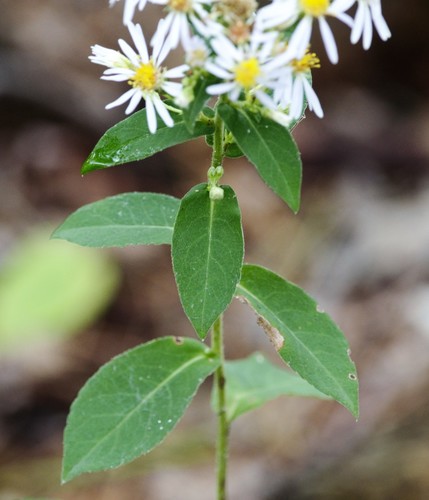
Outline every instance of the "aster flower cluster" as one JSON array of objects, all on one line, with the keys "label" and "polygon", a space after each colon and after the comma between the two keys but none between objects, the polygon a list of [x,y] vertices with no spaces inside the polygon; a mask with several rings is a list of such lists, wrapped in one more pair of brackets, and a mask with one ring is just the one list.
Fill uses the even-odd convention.
[{"label": "aster flower cluster", "polygon": [[[207,83],[205,90],[207,96],[222,96],[236,105],[257,107],[265,115],[285,126],[300,120],[306,105],[319,117],[323,117],[323,110],[312,85],[311,70],[321,67],[319,57],[311,51],[311,40],[314,24],[318,24],[328,58],[334,64],[338,62],[338,51],[330,25],[331,21],[337,20],[347,25],[351,31],[351,42],[356,43],[362,39],[364,49],[368,49],[372,42],[374,27],[383,41],[390,37],[390,32],[382,13],[380,0],[275,0],[260,9],[255,0],[110,0],[110,4],[123,3],[123,21],[130,33],[134,48],[123,40],[118,40],[120,52],[97,45],[92,47],[91,61],[107,67],[101,79],[128,83],[131,88],[105,108],[111,108],[128,102],[125,113],[132,113],[144,99],[149,130],[155,134],[158,124],[157,114],[168,128],[175,124],[170,113],[179,113],[193,102],[196,81],[205,75]],[[164,6],[165,16],[160,20],[148,47],[141,25],[133,23],[135,15],[144,9],[148,2]],[[184,52],[184,64],[168,69],[165,63],[168,55],[176,48]],[[354,17],[347,13],[357,5]]]}]

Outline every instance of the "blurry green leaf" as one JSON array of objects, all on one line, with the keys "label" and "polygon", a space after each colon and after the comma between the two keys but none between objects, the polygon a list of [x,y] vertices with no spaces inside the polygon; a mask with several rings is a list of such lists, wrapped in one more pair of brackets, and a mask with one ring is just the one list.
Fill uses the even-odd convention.
[{"label": "blurry green leaf", "polygon": [[326,399],[326,396],[300,377],[279,368],[271,363],[260,353],[256,353],[243,360],[227,361],[225,365],[227,419],[232,421],[243,414],[259,407],[271,400],[283,395],[313,397]]},{"label": "blurry green leaf", "polygon": [[95,247],[123,247],[129,245],[154,244],[170,244],[173,231],[173,227],[180,201],[173,197],[161,194],[151,193],[127,193],[107,198],[84,206],[71,215],[54,231],[52,238],[64,239],[81,245]]},{"label": "blurry green leaf", "polygon": [[99,141],[81,169],[83,174],[96,170],[144,159],[167,148],[213,132],[213,127],[197,122],[192,133],[188,131],[182,115],[173,113],[172,117],[175,123],[173,127],[168,127],[159,119],[156,134],[150,133],[147,125],[146,110],[141,110],[115,125],[106,132]]},{"label": "blurry green leaf", "polygon": [[228,128],[233,135],[239,147],[256,168],[265,183],[288,204],[294,212],[298,211],[300,203],[301,177],[301,163],[299,151],[289,131],[284,127],[274,121],[244,109],[239,109],[223,102],[218,108],[219,113]]},{"label": "blurry green leaf", "polygon": [[85,472],[91,472],[113,468],[129,462],[158,445],[174,427],[182,416],[203,380],[217,368],[219,361],[207,347],[199,341],[176,337],[167,337],[158,339],[130,350],[118,356],[105,365],[85,384],[72,406],[67,423],[64,440],[63,481],[68,481]]},{"label": "blurry green leaf", "polygon": [[224,199],[215,201],[210,199],[206,184],[200,184],[189,191],[182,200],[175,224],[172,245],[172,254],[175,277],[181,301],[185,312],[200,337],[204,338],[215,320],[226,308],[233,298],[236,286],[239,281],[244,250],[241,216],[235,193],[229,186],[221,186],[224,190]]},{"label": "blurry green leaf", "polygon": [[0,272],[0,350],[17,348],[21,345],[27,345],[33,341],[62,336],[78,332],[94,321],[112,298],[119,282],[119,272],[117,266],[101,252],[95,250],[82,248],[59,241],[50,241],[44,232],[42,237],[34,238],[21,242],[9,259],[5,261]]},{"label": "blurry green leaf", "polygon": [[258,321],[264,329],[283,360],[303,378],[323,393],[333,398],[350,410],[354,416],[358,416],[358,384],[355,366],[349,356],[348,344],[343,334],[327,314],[320,310],[315,301],[296,285],[290,283],[267,269],[252,265],[243,265],[241,280],[237,288],[237,295],[243,297],[260,316]]}]

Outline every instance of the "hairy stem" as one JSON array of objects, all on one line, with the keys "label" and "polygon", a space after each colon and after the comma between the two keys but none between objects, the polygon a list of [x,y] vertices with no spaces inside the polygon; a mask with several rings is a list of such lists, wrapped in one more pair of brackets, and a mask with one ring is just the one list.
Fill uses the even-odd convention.
[{"label": "hairy stem", "polygon": [[226,414],[225,397],[224,353],[223,338],[223,317],[221,314],[212,327],[212,348],[219,356],[221,360],[221,364],[215,373],[214,382],[216,389],[217,426],[216,463],[217,491],[217,500],[226,500],[226,482],[228,455],[228,448],[229,426]]}]

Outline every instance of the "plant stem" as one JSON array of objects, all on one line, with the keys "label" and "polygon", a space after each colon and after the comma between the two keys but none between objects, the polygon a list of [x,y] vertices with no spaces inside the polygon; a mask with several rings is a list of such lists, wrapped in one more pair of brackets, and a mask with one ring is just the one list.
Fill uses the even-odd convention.
[{"label": "plant stem", "polygon": [[221,363],[215,373],[214,380],[216,389],[217,427],[216,460],[217,495],[217,500],[226,500],[226,482],[228,455],[228,448],[229,426],[226,414],[225,397],[224,353],[223,338],[223,315],[220,315],[213,326],[212,333],[212,349],[220,357]]},{"label": "plant stem", "polygon": [[223,143],[224,137],[224,126],[223,121],[220,116],[216,108],[215,107],[214,129],[213,146],[213,150],[211,162],[211,167],[217,167],[222,166],[224,155],[224,147]]},{"label": "plant stem", "polygon": [[[229,425],[226,414],[225,394],[224,355],[223,330],[223,315],[221,314],[214,323],[212,330],[212,350],[219,356],[220,364],[214,375],[214,381],[216,393],[217,423],[216,464],[216,482],[217,500],[226,500],[226,484],[228,449]],[[215,106],[213,149],[211,163],[211,167],[217,168],[222,166],[224,155],[224,124]]]}]

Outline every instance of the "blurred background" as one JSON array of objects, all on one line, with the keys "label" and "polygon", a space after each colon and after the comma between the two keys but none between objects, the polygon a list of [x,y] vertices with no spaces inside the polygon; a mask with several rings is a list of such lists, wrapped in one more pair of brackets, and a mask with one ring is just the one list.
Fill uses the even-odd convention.
[{"label": "blurred background", "polygon": [[[424,500],[429,490],[429,200],[428,1],[384,1],[383,10],[394,37],[384,44],[376,36],[370,51],[348,44],[348,30],[335,23],[341,63],[330,65],[316,36],[315,48],[322,60],[322,69],[314,73],[314,83],[326,115],[322,122],[311,115],[293,132],[302,152],[304,171],[302,210],[296,217],[263,183],[245,159],[227,160],[224,180],[235,188],[243,211],[247,261],[264,265],[305,288],[341,326],[349,340],[361,380],[361,418],[357,424],[344,408],[331,402],[281,398],[237,420],[232,427],[230,483],[231,500],[378,499]],[[127,500],[212,500],[213,483],[214,421],[209,408],[209,384],[205,384],[178,427],[157,450],[119,470],[82,477],[60,487],[62,435],[69,406],[83,384],[99,366],[127,348],[161,335],[194,335],[177,298],[167,246],[94,252],[48,238],[53,228],[80,205],[126,191],[164,192],[181,198],[193,184],[205,181],[210,152],[202,139],[179,146],[144,161],[80,177],[81,164],[105,130],[124,117],[122,108],[107,111],[103,108],[122,92],[120,85],[99,80],[102,69],[87,60],[92,43],[115,48],[119,37],[129,38],[121,22],[122,4],[109,10],[106,0],[0,0],[0,500],[21,498]],[[226,316],[227,357],[241,358],[258,349],[276,363],[276,356],[247,306],[234,302]],[[154,31],[157,10],[151,5],[138,17],[148,35]]]}]

